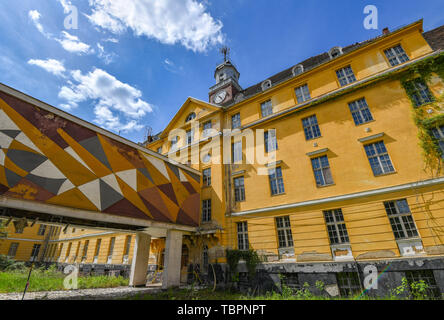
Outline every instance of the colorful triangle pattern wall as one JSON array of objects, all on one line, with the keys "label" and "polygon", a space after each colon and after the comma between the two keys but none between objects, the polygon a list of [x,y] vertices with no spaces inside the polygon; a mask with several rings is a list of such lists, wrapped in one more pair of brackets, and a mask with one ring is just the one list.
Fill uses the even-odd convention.
[{"label": "colorful triangle pattern wall", "polygon": [[199,225],[200,191],[200,176],[180,168],[131,146],[120,142],[12,96],[0,91],[0,195],[10,197],[127,217],[195,226]]}]

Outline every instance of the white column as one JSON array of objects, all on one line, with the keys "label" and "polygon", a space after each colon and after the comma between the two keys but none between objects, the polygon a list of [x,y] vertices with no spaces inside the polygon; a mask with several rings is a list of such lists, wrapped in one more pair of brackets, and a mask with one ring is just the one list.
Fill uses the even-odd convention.
[{"label": "white column", "polygon": [[181,231],[173,230],[168,230],[167,233],[165,253],[165,261],[164,263],[165,267],[162,278],[162,286],[164,289],[172,287],[178,287],[180,284],[181,269],[182,247],[182,240],[183,234]]},{"label": "white column", "polygon": [[150,234],[142,233],[137,233],[132,262],[130,278],[129,285],[134,287],[139,286],[146,286],[148,265],[150,248],[151,238]]}]

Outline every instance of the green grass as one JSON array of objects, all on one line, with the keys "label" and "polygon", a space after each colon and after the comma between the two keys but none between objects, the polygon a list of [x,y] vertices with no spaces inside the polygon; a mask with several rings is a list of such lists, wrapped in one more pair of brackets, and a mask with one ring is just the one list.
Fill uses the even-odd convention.
[{"label": "green grass", "polygon": [[[65,290],[63,283],[65,276],[63,273],[51,271],[36,270],[32,272],[28,292],[49,291]],[[95,276],[90,276],[86,277],[78,277],[78,289],[106,288],[110,288],[124,286],[128,286],[129,279],[121,277]],[[24,292],[23,291],[25,287],[28,275],[28,272],[24,271],[12,271],[8,272],[0,272],[0,293]]]},{"label": "green grass", "polygon": [[213,292],[211,289],[194,290],[186,289],[178,289],[172,290],[163,291],[163,292],[144,294],[140,294],[126,298],[128,300],[258,300],[262,301],[267,300],[405,300],[406,298],[397,297],[397,296],[377,297],[369,297],[364,295],[362,296],[358,295],[350,297],[341,297],[319,296],[308,294],[289,294],[288,292],[283,294],[272,292],[262,295],[253,296],[227,291],[221,291],[217,290]]}]

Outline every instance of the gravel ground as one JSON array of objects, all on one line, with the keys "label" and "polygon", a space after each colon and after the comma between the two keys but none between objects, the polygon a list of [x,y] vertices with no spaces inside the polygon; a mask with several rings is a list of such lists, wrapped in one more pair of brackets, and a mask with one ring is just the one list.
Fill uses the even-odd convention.
[{"label": "gravel ground", "polygon": [[[150,287],[142,288],[119,287],[117,288],[89,289],[62,291],[34,292],[30,292],[26,293],[25,300],[105,300],[129,297],[139,294],[156,293],[161,291],[161,285],[150,285]],[[6,294],[0,294],[0,300],[22,300],[22,293],[8,293]]]}]

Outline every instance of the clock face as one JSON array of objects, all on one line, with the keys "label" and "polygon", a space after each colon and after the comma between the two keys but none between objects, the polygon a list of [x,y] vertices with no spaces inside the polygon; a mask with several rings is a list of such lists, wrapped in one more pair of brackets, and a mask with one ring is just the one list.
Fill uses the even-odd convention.
[{"label": "clock face", "polygon": [[220,91],[216,93],[213,102],[214,100],[214,103],[218,104],[224,101],[227,95],[227,92],[223,90],[221,91]]}]

